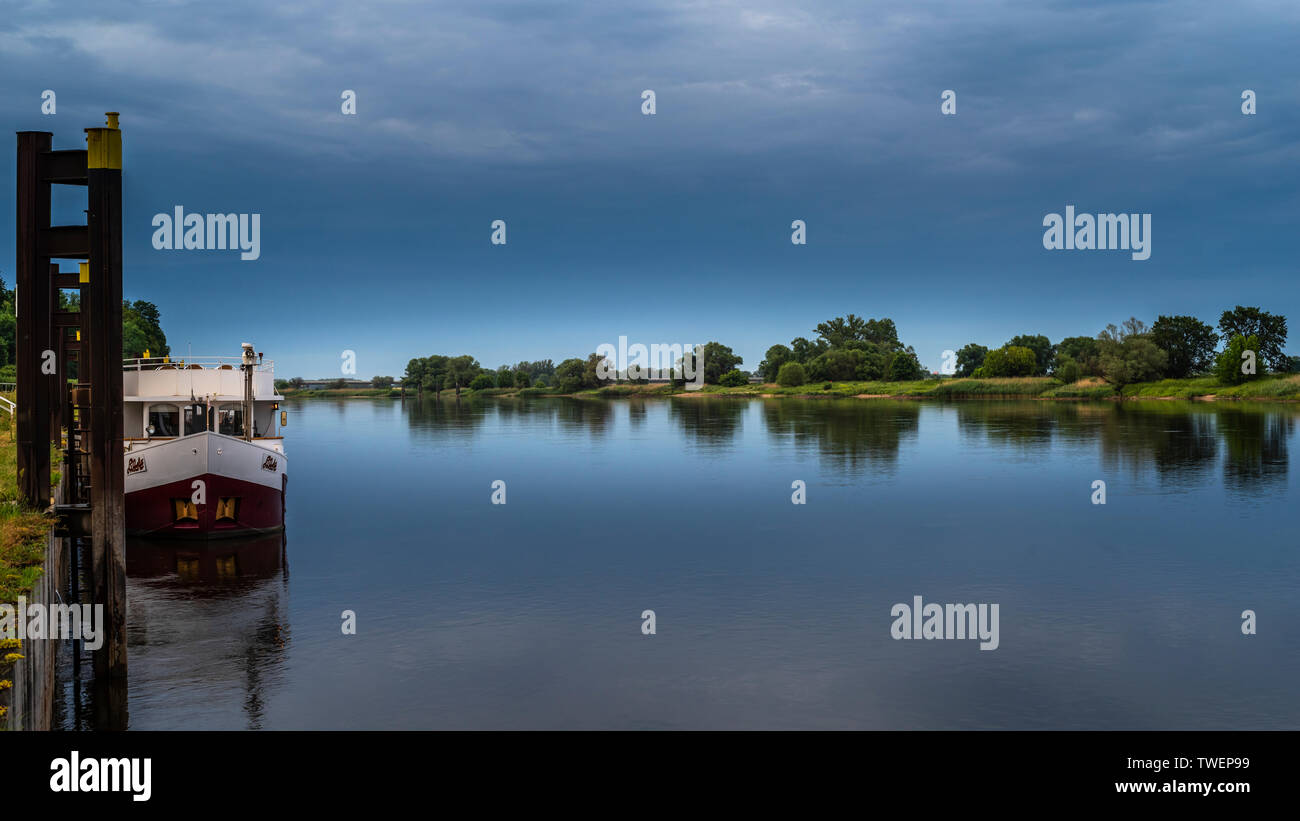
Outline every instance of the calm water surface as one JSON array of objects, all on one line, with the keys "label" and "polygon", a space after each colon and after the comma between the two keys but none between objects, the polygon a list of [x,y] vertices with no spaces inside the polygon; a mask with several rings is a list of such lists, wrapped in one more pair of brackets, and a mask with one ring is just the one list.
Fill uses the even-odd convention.
[{"label": "calm water surface", "polygon": [[[1300,561],[1296,533],[1296,407],[1189,404],[743,400],[685,398],[644,400],[306,401],[288,403],[290,475],[286,536],[203,547],[132,542],[129,547],[129,728],[1300,728]],[[981,652],[976,641],[892,641],[890,608],[918,594],[928,602],[999,603],[1000,648]],[[1258,635],[1240,632],[1244,609],[1258,613]],[[340,632],[343,610],[356,611],[358,635]],[[641,612],[656,611],[657,635],[641,634]],[[1095,479],[1107,482],[1107,505],[1090,504]],[[791,505],[791,482],[807,484],[807,505]],[[489,503],[496,479],[507,482],[507,505]]]}]

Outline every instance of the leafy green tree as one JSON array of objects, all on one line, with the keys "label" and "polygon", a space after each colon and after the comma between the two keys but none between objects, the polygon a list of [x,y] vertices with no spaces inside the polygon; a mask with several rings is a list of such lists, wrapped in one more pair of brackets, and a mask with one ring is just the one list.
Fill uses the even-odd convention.
[{"label": "leafy green tree", "polygon": [[798,337],[791,341],[791,347],[793,355],[793,361],[804,363],[811,361],[830,347],[823,339],[814,343],[803,337]]},{"label": "leafy green tree", "polygon": [[957,367],[955,375],[959,377],[970,377],[984,362],[989,351],[987,347],[973,343],[969,343],[957,351]]},{"label": "leafy green tree", "polygon": [[719,384],[728,387],[736,387],[748,384],[749,379],[747,374],[737,369],[732,369],[720,377]]},{"label": "leafy green tree", "polygon": [[141,300],[130,302],[124,300],[122,309],[123,317],[123,358],[141,358],[147,349],[151,357],[160,357],[170,355],[170,350],[165,335],[160,326],[160,312],[154,303]]},{"label": "leafy green tree", "polygon": [[432,355],[422,359],[422,372],[429,388],[434,391],[436,399],[444,388],[449,372],[448,364],[451,359],[444,355]]},{"label": "leafy green tree", "polygon": [[0,365],[6,365],[13,364],[16,356],[16,292],[8,288],[4,280],[0,277]]},{"label": "leafy green tree", "polygon": [[1032,375],[1037,370],[1037,359],[1033,351],[1026,347],[1009,345],[1002,348],[990,351],[985,358],[984,362],[975,375],[985,377],[1015,377]]},{"label": "leafy green tree", "polygon": [[684,354],[682,364],[688,373],[699,373],[698,368],[703,367],[703,376],[705,384],[718,384],[722,375],[742,364],[743,360],[733,352],[731,348],[716,342],[709,342],[702,346],[698,355],[693,350]]},{"label": "leafy green tree", "polygon": [[724,374],[735,369],[743,363],[743,358],[735,354],[731,348],[716,342],[709,342],[703,348],[702,354],[704,371],[704,379],[706,384],[715,384],[719,382]]},{"label": "leafy green tree", "polygon": [[371,381],[372,388],[379,389],[391,388],[395,380],[393,376],[374,376]]},{"label": "leafy green tree", "polygon": [[[1260,339],[1254,335],[1248,336],[1236,335],[1231,338],[1225,349],[1217,358],[1214,373],[1219,382],[1226,385],[1236,385],[1259,377],[1262,366],[1259,355]],[[1249,374],[1242,371],[1246,360],[1242,356],[1248,351],[1254,351],[1257,359],[1255,374]]]},{"label": "leafy green tree", "polygon": [[787,362],[794,360],[794,354],[790,347],[778,344],[769,348],[764,359],[758,366],[759,373],[765,381],[771,382],[775,380],[781,366]]},{"label": "leafy green tree", "polygon": [[791,361],[782,365],[778,373],[776,381],[780,385],[784,387],[790,387],[804,385],[807,381],[807,375],[803,365],[796,361]]},{"label": "leafy green tree", "polygon": [[445,366],[446,372],[445,383],[447,387],[454,390],[458,398],[462,388],[468,386],[474,377],[478,375],[481,369],[480,365],[471,355],[460,356],[447,358]]},{"label": "leafy green tree", "polygon": [[1232,311],[1224,311],[1219,320],[1219,327],[1224,339],[1231,339],[1237,336],[1249,337],[1254,335],[1258,340],[1257,355],[1271,370],[1285,372],[1289,367],[1289,360],[1283,350],[1288,333],[1286,316],[1269,314],[1256,307],[1235,306]]},{"label": "leafy green tree", "polygon": [[1206,372],[1212,368],[1219,338],[1212,327],[1191,316],[1171,316],[1159,315],[1151,330],[1151,341],[1167,353],[1168,363],[1165,375],[1174,378],[1184,378],[1193,374]]},{"label": "leafy green tree", "polygon": [[[601,387],[616,377],[616,370],[614,362],[597,353],[591,353],[584,364],[582,386],[587,389],[592,389]],[[609,379],[600,379],[602,370]]]},{"label": "leafy green tree", "polygon": [[556,369],[556,365],[549,359],[532,362],[526,361],[521,361],[513,367],[516,372],[526,372],[530,378],[530,382],[536,382],[538,377],[543,376],[554,376]]},{"label": "leafy green tree", "polygon": [[852,353],[861,354],[854,372],[854,378],[861,381],[876,381],[885,379],[890,364],[891,358],[894,354],[890,352],[883,346],[868,342],[864,349],[850,349]]},{"label": "leafy green tree", "polygon": [[528,372],[524,370],[514,371],[514,386],[520,388],[526,388],[531,386],[531,378]]},{"label": "leafy green tree", "polygon": [[557,367],[554,374],[556,387],[563,393],[572,393],[582,389],[584,381],[584,373],[586,365],[585,360],[574,358],[563,360]]},{"label": "leafy green tree", "polygon": [[886,377],[887,381],[912,381],[924,378],[924,372],[914,351],[910,349],[898,351],[893,354],[888,366]]},{"label": "leafy green tree", "polygon": [[1168,362],[1168,355],[1153,342],[1146,332],[1135,333],[1129,332],[1100,340],[1100,366],[1103,377],[1118,389],[1130,384],[1157,379],[1164,373]]},{"label": "leafy green tree", "polygon": [[828,380],[833,381],[846,381],[856,379],[859,367],[866,363],[867,355],[866,351],[841,348],[832,348],[817,356],[807,364],[806,371],[809,378],[814,381]]},{"label": "leafy green tree", "polygon": [[1054,347],[1047,336],[1040,335],[1018,335],[1009,341],[1005,347],[1021,347],[1029,349],[1034,353],[1036,362],[1034,371],[1032,375],[1045,375],[1051,365],[1054,352]]},{"label": "leafy green tree", "polygon": [[1078,381],[1082,378],[1082,371],[1078,363],[1074,360],[1068,357],[1061,357],[1058,352],[1055,361],[1053,375],[1065,384],[1072,384]]},{"label": "leafy green tree", "polygon": [[882,346],[891,351],[901,347],[894,322],[887,318],[866,320],[851,313],[844,317],[838,317],[819,324],[815,328],[821,341],[831,348],[860,347],[864,343]]},{"label": "leafy green tree", "polygon": [[424,360],[420,358],[413,358],[408,361],[402,380],[404,388],[414,388],[418,393],[422,392],[425,383]]},{"label": "leafy green tree", "polygon": [[1078,336],[1064,338],[1056,347],[1053,369],[1058,369],[1066,362],[1074,362],[1080,370],[1080,377],[1071,381],[1076,381],[1083,376],[1094,376],[1100,374],[1100,349],[1097,338]]},{"label": "leafy green tree", "polygon": [[492,388],[496,386],[496,381],[493,376],[487,373],[480,373],[472,378],[469,384],[469,389],[477,391]]},{"label": "leafy green tree", "polygon": [[501,365],[495,374],[495,386],[499,388],[511,388],[515,387],[515,372],[511,370],[508,366]]}]

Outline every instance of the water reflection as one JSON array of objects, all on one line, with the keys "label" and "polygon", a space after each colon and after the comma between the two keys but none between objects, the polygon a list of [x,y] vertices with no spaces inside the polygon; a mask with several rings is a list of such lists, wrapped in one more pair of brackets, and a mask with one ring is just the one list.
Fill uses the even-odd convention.
[{"label": "water reflection", "polygon": [[454,440],[474,431],[483,423],[486,404],[484,400],[461,399],[457,401],[451,393],[443,393],[440,399],[434,399],[431,395],[414,399],[408,398],[403,403],[408,424],[412,432],[423,438],[442,440]]},{"label": "water reflection", "polygon": [[1227,486],[1240,492],[1257,487],[1280,489],[1286,486],[1288,466],[1287,440],[1294,430],[1295,420],[1293,415],[1274,412],[1263,412],[1255,409],[1234,408],[1221,411],[1217,418],[1218,428],[1225,443],[1224,481]]},{"label": "water reflection", "polygon": [[128,540],[127,551],[129,690],[133,730],[143,727],[261,729],[268,692],[281,677],[290,634],[288,622],[286,542],[283,532],[251,540],[191,541]]},{"label": "water reflection", "polygon": [[954,403],[963,441],[985,443],[1004,451],[1010,448],[1024,458],[1040,458],[1054,445],[1075,449],[1099,448],[1103,467],[1137,477],[1153,474],[1167,487],[1176,488],[1213,481],[1221,470],[1224,483],[1234,493],[1285,488],[1288,465],[1287,441],[1294,432],[1295,416],[1291,409],[1264,405],[1208,405],[1163,401],[1111,403],[1079,403],[1028,401]]},{"label": "water reflection", "polygon": [[1057,431],[1064,425],[1080,433],[1092,420],[1090,414],[1078,419],[1079,406],[1045,402],[969,401],[952,403],[956,410],[959,429],[965,440],[981,440],[1000,447],[1015,447],[1018,453],[1032,452],[1050,445]]},{"label": "water reflection", "polygon": [[831,470],[850,477],[896,465],[903,442],[916,439],[927,406],[934,424],[954,413],[963,447],[986,446],[1023,461],[1039,460],[1054,446],[1085,450],[1097,448],[1104,467],[1138,477],[1153,474],[1170,489],[1211,481],[1221,472],[1225,485],[1235,493],[1284,487],[1288,468],[1287,440],[1294,432],[1295,416],[1289,408],[1252,405],[1214,405],[1177,402],[1126,402],[970,401],[944,404],[879,400],[767,400],[757,412],[754,401],[709,396],[669,399],[473,398],[444,394],[442,398],[407,399],[404,405],[408,426],[418,438],[466,448],[486,423],[496,430],[530,429],[535,432],[581,433],[602,440],[616,430],[615,419],[625,419],[629,430],[640,430],[661,412],[680,433],[684,444],[707,453],[733,448],[743,434],[746,413],[759,418],[770,442],[792,444],[796,452],[817,454]]},{"label": "water reflection", "polygon": [[815,449],[829,468],[856,476],[871,469],[892,469],[897,461],[902,442],[915,440],[920,426],[921,406],[918,402],[846,399],[808,401],[768,400],[763,403],[763,418],[767,433],[773,442],[792,440],[799,450]]},{"label": "water reflection", "polygon": [[695,396],[668,400],[668,415],[685,435],[685,443],[708,451],[729,448],[742,426],[741,420],[751,400]]}]

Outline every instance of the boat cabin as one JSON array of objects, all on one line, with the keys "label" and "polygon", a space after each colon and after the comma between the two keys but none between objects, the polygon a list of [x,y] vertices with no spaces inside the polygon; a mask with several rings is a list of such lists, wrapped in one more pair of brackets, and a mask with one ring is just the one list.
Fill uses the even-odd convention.
[{"label": "boat cabin", "polygon": [[[240,357],[200,357],[172,362],[169,358],[133,359],[124,362],[124,432],[127,441],[168,439],[209,432],[240,438],[244,437],[245,391],[246,383]],[[254,440],[277,440],[281,438],[279,404],[284,398],[275,392],[273,362],[258,362],[252,365],[253,435]]]}]

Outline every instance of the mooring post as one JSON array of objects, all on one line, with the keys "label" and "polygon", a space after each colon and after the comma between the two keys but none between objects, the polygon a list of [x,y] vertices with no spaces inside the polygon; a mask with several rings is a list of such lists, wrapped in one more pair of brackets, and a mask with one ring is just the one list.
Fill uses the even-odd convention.
[{"label": "mooring post", "polygon": [[52,143],[51,132],[19,132],[17,136],[16,290],[17,334],[15,356],[17,367],[17,468],[20,493],[29,505],[45,510],[50,502],[50,448],[48,375],[41,372],[49,349],[51,314],[47,281],[50,259],[46,241],[50,233],[51,185],[41,172],[42,156],[49,154]]},{"label": "mooring post", "polygon": [[91,491],[95,601],[104,605],[106,639],[93,658],[96,676],[125,677],[127,672],[125,615],[126,608],[123,425],[121,139],[116,112],[108,113],[106,127],[86,129],[87,155],[89,253],[89,282],[85,287],[91,356],[81,361],[90,369]]}]

